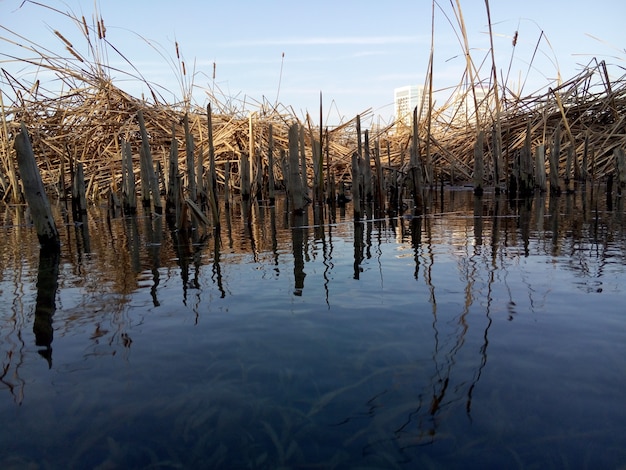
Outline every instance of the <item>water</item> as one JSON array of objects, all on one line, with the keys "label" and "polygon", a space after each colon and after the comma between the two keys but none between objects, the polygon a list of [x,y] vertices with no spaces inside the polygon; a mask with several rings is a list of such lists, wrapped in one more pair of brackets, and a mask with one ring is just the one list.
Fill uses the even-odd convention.
[{"label": "water", "polygon": [[512,204],[489,193],[477,202],[468,190],[457,190],[434,196],[433,209],[423,218],[396,217],[353,222],[350,207],[321,219],[310,212],[291,223],[280,200],[275,208],[254,204],[245,218],[238,203],[224,220],[220,240],[200,228],[190,239],[168,229],[162,218],[143,214],[133,218],[107,218],[106,208],[92,207],[83,224],[75,224],[55,206],[63,238],[56,285],[46,277],[46,256],[40,257],[37,241],[21,207],[3,207],[0,285],[0,468],[623,468],[626,464],[624,391],[626,387],[626,244],[623,206],[609,207],[582,194],[533,199],[532,204]]}]

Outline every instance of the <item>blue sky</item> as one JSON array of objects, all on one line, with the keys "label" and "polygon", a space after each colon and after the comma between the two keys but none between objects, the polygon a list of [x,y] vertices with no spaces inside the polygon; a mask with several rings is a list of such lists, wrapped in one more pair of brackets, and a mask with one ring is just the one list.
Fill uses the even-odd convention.
[{"label": "blue sky", "polygon": [[[150,82],[155,83],[169,102],[181,101],[184,89],[193,79],[195,100],[202,106],[208,101],[206,89],[218,95],[221,101],[239,110],[263,101],[291,108],[301,118],[308,110],[317,120],[320,91],[323,95],[326,123],[334,124],[371,108],[371,118],[388,122],[393,115],[393,88],[424,83],[430,50],[433,1],[427,0],[371,2],[363,1],[220,1],[102,0],[94,7],[94,0],[41,1],[47,5],[85,17],[90,25],[96,7],[107,29],[106,37]],[[568,80],[594,57],[626,67],[626,36],[623,32],[626,4],[620,0],[571,1],[491,0],[490,5],[499,80],[507,77],[508,86],[527,95],[561,77]],[[81,53],[87,54],[86,42],[78,27],[66,18],[41,6],[19,0],[0,0],[0,38],[18,41],[7,29],[59,54],[70,57],[54,30],[60,31]],[[436,100],[444,100],[445,92],[460,83],[465,65],[457,18],[456,0],[440,0],[435,4],[434,85]],[[479,77],[486,80],[490,74],[489,41],[485,4],[483,0],[460,0],[473,60],[480,68]],[[17,76],[33,77],[33,68],[24,68],[1,54],[14,54],[24,58],[32,54],[0,40],[0,66]],[[148,89],[140,83],[131,81],[121,72],[111,72],[118,85],[138,97]],[[113,50],[108,50],[106,61],[111,66],[132,72]],[[186,86],[180,87],[180,70],[175,48],[176,41],[187,69]],[[622,76],[622,70],[617,68],[614,76]],[[516,47],[511,43],[517,30]]]}]

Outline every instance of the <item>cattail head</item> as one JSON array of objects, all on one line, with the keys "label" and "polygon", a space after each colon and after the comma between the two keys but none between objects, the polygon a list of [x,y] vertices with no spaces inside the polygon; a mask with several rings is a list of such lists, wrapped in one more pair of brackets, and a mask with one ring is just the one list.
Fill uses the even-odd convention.
[{"label": "cattail head", "polygon": [[73,46],[58,30],[54,30],[54,34],[58,37],[65,43],[68,48],[73,48]]}]

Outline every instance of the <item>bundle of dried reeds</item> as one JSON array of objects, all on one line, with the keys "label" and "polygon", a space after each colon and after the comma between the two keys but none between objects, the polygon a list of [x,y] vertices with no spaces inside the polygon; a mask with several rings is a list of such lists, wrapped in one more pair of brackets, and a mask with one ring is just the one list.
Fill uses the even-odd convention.
[{"label": "bundle of dried reeds", "polygon": [[[226,181],[226,168],[236,169],[242,152],[247,152],[253,165],[267,166],[271,125],[274,156],[289,148],[288,129],[297,121],[305,130],[306,172],[310,182],[318,168],[320,147],[327,153],[325,174],[333,173],[337,181],[349,181],[353,154],[358,150],[357,117],[323,133],[308,117],[303,124],[288,107],[260,103],[253,113],[233,110],[212,96],[212,143],[208,142],[206,106],[193,106],[188,93],[181,103],[169,104],[147,83],[151,93],[151,101],[133,97],[115,85],[106,62],[106,28],[97,14],[91,26],[83,18],[72,18],[84,33],[91,52],[88,56],[79,54],[60,32],[54,31],[73,57],[64,59],[41,52],[48,49],[29,46],[24,49],[40,55],[37,65],[53,72],[63,84],[63,92],[49,92],[38,82],[28,84],[4,71],[0,77],[3,88],[11,91],[12,101],[1,101],[0,150],[0,188],[5,199],[19,199],[19,186],[11,142],[23,123],[29,129],[43,180],[49,190],[63,196],[70,186],[70,174],[79,162],[83,166],[89,199],[120,190],[123,172],[121,142],[130,143],[138,179],[141,137],[137,116],[138,110],[142,112],[153,158],[167,171],[172,137],[176,138],[180,151],[179,169],[186,170],[186,141],[183,120],[187,114],[189,132],[193,139],[195,159],[208,169],[210,151],[214,157],[217,184]],[[505,179],[514,162],[514,156],[529,140],[534,147],[554,148],[549,141],[557,128],[561,129],[562,140],[558,159],[564,163],[573,150],[573,176],[599,178],[614,171],[614,148],[626,148],[624,113],[626,106],[626,81],[623,77],[610,83],[604,62],[593,62],[576,77],[538,96],[519,97],[495,80],[495,70],[486,82],[481,81],[469,55],[469,46],[465,40],[462,46],[468,53],[466,76],[448,102],[434,110],[432,95],[432,61],[427,78],[428,112],[420,111],[417,126],[403,126],[400,122],[369,131],[369,142],[377,144],[383,166],[403,170],[409,169],[411,149],[417,147],[428,185],[441,178],[471,180],[476,137],[484,131],[484,172],[486,180],[498,184]],[[176,46],[183,88],[189,90],[185,65]],[[274,178],[280,184],[283,165],[275,159]],[[327,140],[313,152],[313,141],[322,137]],[[459,26],[466,40],[462,16],[458,5]],[[235,188],[240,184],[235,170],[230,181]],[[360,116],[361,120],[372,112],[368,110]],[[10,96],[2,91],[0,98]],[[134,76],[142,75],[135,69]]]}]

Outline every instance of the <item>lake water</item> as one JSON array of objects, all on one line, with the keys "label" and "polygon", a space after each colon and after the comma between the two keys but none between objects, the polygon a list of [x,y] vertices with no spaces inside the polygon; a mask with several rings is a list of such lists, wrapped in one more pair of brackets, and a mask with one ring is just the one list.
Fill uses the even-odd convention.
[{"label": "lake water", "polygon": [[189,237],[169,230],[163,218],[141,212],[136,218],[108,217],[106,207],[92,207],[82,225],[65,216],[63,203],[54,205],[63,242],[60,259],[40,254],[36,236],[22,207],[1,206],[0,264],[0,468],[230,468],[542,468],[626,468],[626,222],[621,199],[609,208],[602,196],[580,193],[516,203],[489,193],[477,200],[467,188],[433,195],[432,208],[422,217],[367,218],[354,223],[351,206],[320,217],[310,209],[301,219],[290,220],[280,199],[274,208],[255,203],[248,211],[234,203],[219,236],[199,228]]}]

